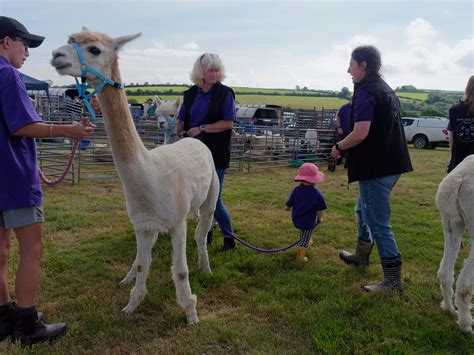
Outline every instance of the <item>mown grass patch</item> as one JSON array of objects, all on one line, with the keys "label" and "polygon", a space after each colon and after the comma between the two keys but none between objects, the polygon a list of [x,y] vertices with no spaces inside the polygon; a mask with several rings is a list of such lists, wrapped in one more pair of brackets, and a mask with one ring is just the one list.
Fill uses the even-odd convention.
[{"label": "mown grass patch", "polygon": [[[342,264],[337,256],[341,248],[352,250],[355,243],[356,228],[353,210],[358,188],[354,183],[348,187],[344,169],[339,166],[334,174],[321,165],[327,179],[320,186],[329,206],[323,222],[316,231],[307,264],[294,262],[294,250],[269,255],[254,252],[239,245],[236,251],[229,253],[219,252],[222,242],[218,231],[216,241],[208,248],[213,275],[205,275],[198,270],[196,250],[192,235],[195,225],[189,220],[187,248],[191,287],[198,297],[199,325],[187,326],[184,314],[176,304],[170,269],[171,251],[169,236],[160,236],[153,251],[153,261],[147,283],[148,294],[136,312],[127,318],[119,312],[128,302],[130,287],[118,284],[127,273],[135,257],[135,235],[126,213],[120,181],[85,182],[77,186],[63,184],[53,188],[45,187],[45,250],[42,262],[42,287],[38,304],[50,321],[67,321],[70,327],[68,334],[57,342],[24,349],[6,342],[0,343],[0,353],[104,354],[153,353],[276,353],[308,354],[313,353],[473,353],[474,337],[461,334],[453,318],[443,312],[438,305],[441,299],[436,273],[443,251],[443,239],[439,214],[434,204],[434,197],[438,184],[444,175],[450,152],[445,148],[433,150],[410,150],[416,172],[403,175],[392,195],[392,224],[404,262],[402,276],[406,288],[404,293],[390,296],[365,294],[359,287],[383,276],[375,249],[368,270],[352,269]],[[232,173],[225,176],[224,199],[238,234],[249,242],[265,248],[281,247],[297,239],[298,234],[291,222],[290,213],[284,210],[284,202],[294,185],[295,168],[281,168],[251,173]],[[455,266],[458,273],[471,245],[466,238],[466,246]],[[15,241],[11,258],[10,275],[14,275],[17,253]]]}]

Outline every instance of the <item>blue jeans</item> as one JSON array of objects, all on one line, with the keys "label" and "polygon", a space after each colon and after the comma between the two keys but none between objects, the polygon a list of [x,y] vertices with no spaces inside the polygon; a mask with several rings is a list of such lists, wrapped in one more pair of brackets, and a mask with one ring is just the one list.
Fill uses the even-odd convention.
[{"label": "blue jeans", "polygon": [[399,256],[398,248],[390,224],[391,207],[390,206],[390,197],[392,189],[400,177],[400,175],[393,175],[359,182],[359,198],[355,208],[358,224],[358,239],[365,241],[373,240],[376,243],[380,258],[387,258]]},{"label": "blue jeans", "polygon": [[227,169],[216,169],[220,184],[218,198],[216,206],[216,209],[214,213],[214,217],[220,226],[223,237],[231,237],[230,233],[233,233],[232,225],[231,222],[230,217],[223,203],[221,198],[224,179],[225,174]]}]

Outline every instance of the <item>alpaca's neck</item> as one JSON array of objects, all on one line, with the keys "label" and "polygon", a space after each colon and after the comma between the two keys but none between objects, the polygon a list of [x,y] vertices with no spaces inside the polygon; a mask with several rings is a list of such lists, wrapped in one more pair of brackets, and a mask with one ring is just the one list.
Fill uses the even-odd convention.
[{"label": "alpaca's neck", "polygon": [[[129,110],[126,95],[124,90],[117,89],[107,85],[98,93],[101,110],[104,118],[107,132],[116,164],[127,163],[136,159],[138,155],[143,154],[146,150],[137,132]],[[117,82],[121,82],[120,75],[118,68],[114,68],[111,79]]]}]

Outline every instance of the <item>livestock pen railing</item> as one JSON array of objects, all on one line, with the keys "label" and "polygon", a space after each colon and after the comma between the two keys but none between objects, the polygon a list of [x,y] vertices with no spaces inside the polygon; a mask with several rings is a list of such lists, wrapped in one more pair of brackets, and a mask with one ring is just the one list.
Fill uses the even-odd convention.
[{"label": "livestock pen railing", "polygon": [[[286,127],[245,125],[247,126],[235,126],[234,133],[232,137],[231,161],[229,171],[236,172],[249,172],[259,169],[267,169],[271,167],[296,167],[305,162],[317,162],[326,160],[335,141],[335,135],[332,126],[317,128],[299,127],[295,125]],[[118,177],[113,160],[110,146],[105,130],[103,119],[98,117],[95,131],[85,140],[81,141],[80,147],[76,153],[75,162],[65,180],[76,183],[87,180],[113,179]],[[71,153],[73,143],[70,139],[55,138],[53,139],[38,139],[37,143],[39,164],[44,173],[51,179],[55,178],[61,174]],[[138,133],[146,147],[151,149],[164,144],[164,133],[158,126],[157,122],[152,120],[134,120]],[[52,115],[49,122],[56,124],[69,123],[73,121],[79,121],[80,117],[75,115],[62,115],[61,117]],[[297,120],[300,113],[296,113]]]}]

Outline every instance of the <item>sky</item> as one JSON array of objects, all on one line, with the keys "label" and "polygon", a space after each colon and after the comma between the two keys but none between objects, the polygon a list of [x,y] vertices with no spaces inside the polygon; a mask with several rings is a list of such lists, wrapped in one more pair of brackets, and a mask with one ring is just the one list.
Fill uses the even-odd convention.
[{"label": "sky", "polygon": [[418,88],[463,91],[470,75],[474,75],[474,0],[391,0],[368,1],[312,0],[182,0],[164,1],[98,0],[94,1],[48,0],[0,0],[0,14],[15,18],[24,24],[31,33],[46,36],[42,46],[30,50],[30,56],[21,71],[42,80],[51,80],[58,85],[73,84],[73,78],[59,76],[50,65],[51,52],[65,43],[71,33],[79,32],[83,26],[114,37],[142,32],[142,36],[126,45],[120,54],[119,65],[124,83],[190,84],[189,74],[196,58],[204,52],[218,53],[224,64],[227,76],[224,83],[235,87],[284,88],[306,87],[310,89],[339,90],[343,87],[352,88],[351,78],[347,71],[351,51],[359,45],[374,44],[382,53],[382,74],[391,87],[413,85]]}]

